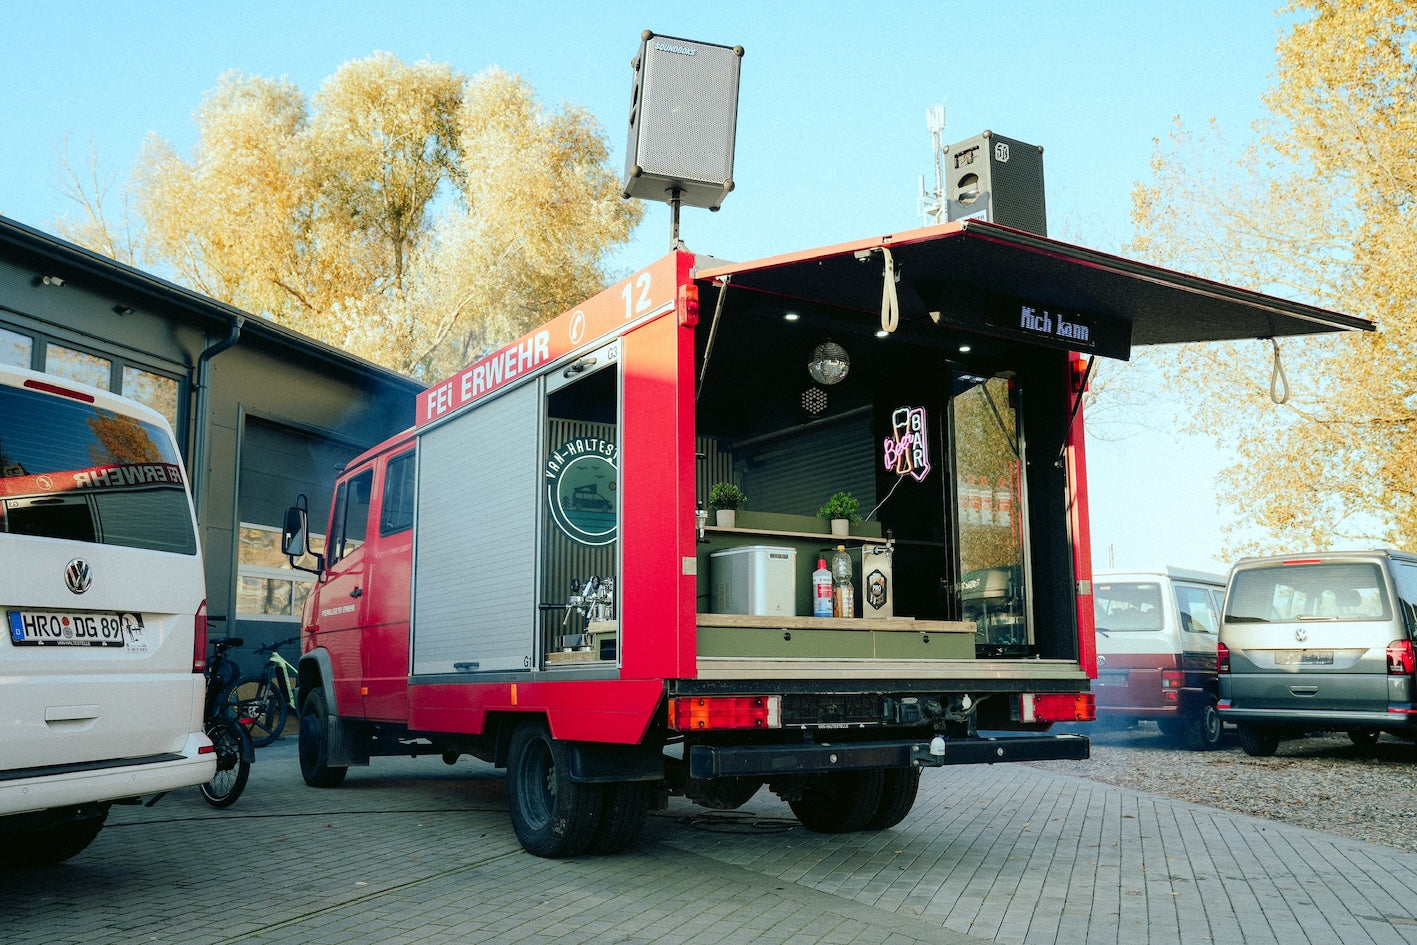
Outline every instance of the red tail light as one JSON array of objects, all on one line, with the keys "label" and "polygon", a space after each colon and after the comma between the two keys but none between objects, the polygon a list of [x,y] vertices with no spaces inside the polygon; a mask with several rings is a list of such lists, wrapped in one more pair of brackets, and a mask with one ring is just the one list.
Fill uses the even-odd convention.
[{"label": "red tail light", "polygon": [[1073,722],[1096,721],[1095,694],[1088,693],[1064,693],[1020,694],[1014,708],[1015,720],[1027,723],[1044,722]]},{"label": "red tail light", "polygon": [[1224,643],[1217,643],[1217,673],[1222,674],[1227,674],[1231,673],[1230,654],[1228,648]]},{"label": "red tail light", "polygon": [[204,674],[206,670],[206,658],[208,639],[207,601],[203,600],[194,617],[194,642],[192,672],[196,674]]},{"label": "red tail light", "polygon": [[1179,691],[1184,685],[1184,672],[1180,670],[1163,670],[1161,676],[1162,696],[1163,702],[1177,702],[1179,698]]},{"label": "red tail light", "polygon": [[1417,653],[1411,640],[1398,640],[1390,643],[1386,649],[1388,671],[1389,675],[1413,675],[1417,670]]},{"label": "red tail light", "polygon": [[725,696],[721,697],[682,697],[671,700],[671,728],[680,731],[695,731],[733,729],[760,729],[780,727],[780,698],[776,696]]}]

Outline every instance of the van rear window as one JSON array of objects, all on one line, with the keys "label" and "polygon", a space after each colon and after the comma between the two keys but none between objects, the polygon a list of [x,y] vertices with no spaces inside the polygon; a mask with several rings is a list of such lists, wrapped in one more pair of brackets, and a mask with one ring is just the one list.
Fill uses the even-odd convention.
[{"label": "van rear window", "polygon": [[1094,582],[1093,591],[1096,629],[1104,633],[1119,631],[1159,631],[1165,626],[1159,582],[1116,582],[1100,583]]},{"label": "van rear window", "polygon": [[1380,566],[1371,562],[1317,562],[1304,564],[1246,569],[1235,572],[1226,600],[1226,620],[1233,622],[1285,622],[1309,620],[1387,620],[1392,616]]},{"label": "van rear window", "polygon": [[92,405],[20,388],[0,386],[0,532],[132,547],[193,555],[197,547],[181,460],[170,437],[161,427]]}]

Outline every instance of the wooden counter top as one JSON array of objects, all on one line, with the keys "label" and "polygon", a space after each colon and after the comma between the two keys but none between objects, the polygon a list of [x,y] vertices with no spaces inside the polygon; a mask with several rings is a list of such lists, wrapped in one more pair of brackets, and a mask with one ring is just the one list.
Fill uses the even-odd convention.
[{"label": "wooden counter top", "polygon": [[698,626],[754,629],[847,630],[898,631],[921,633],[974,633],[977,625],[972,621],[919,620],[911,617],[827,618],[804,616],[771,616],[732,614],[698,613],[696,622]]}]

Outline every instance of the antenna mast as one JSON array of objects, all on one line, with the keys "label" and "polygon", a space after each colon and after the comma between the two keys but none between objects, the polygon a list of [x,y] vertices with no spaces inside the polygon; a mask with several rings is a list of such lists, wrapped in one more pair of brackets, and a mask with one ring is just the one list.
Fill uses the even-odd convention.
[{"label": "antenna mast", "polygon": [[941,104],[936,104],[926,110],[927,125],[932,136],[932,147],[935,169],[935,188],[927,191],[923,174],[920,179],[920,210],[927,225],[943,223],[946,218],[946,209],[942,138],[945,125],[945,107]]}]

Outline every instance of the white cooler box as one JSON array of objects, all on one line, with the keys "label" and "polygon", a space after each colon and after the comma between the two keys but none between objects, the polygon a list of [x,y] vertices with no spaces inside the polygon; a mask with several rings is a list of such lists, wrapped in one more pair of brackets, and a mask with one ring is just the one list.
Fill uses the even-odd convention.
[{"label": "white cooler box", "polygon": [[714,613],[783,616],[795,615],[796,573],[795,548],[754,545],[729,549],[711,553],[711,606]]}]

